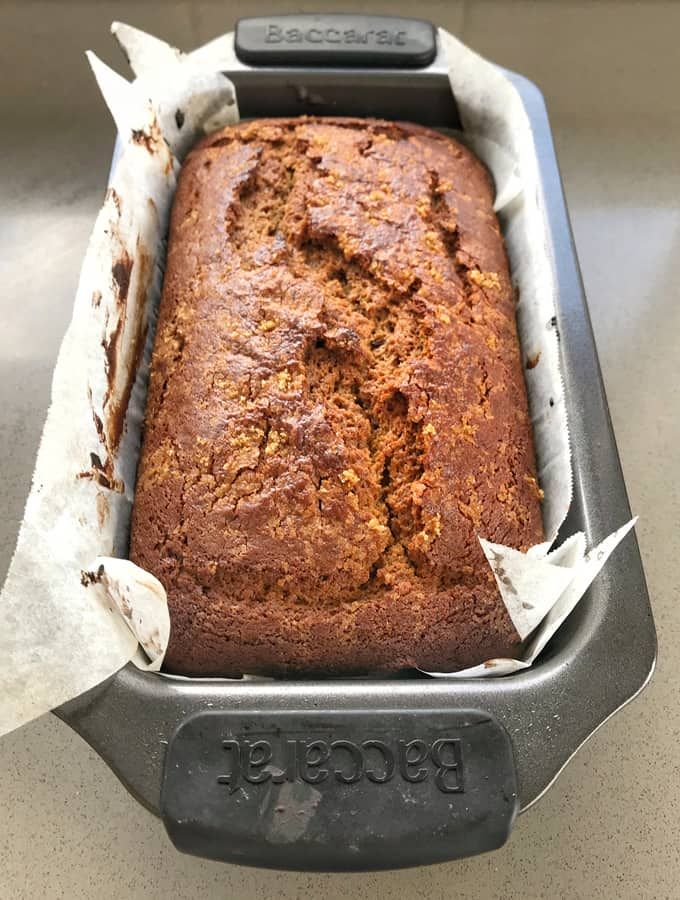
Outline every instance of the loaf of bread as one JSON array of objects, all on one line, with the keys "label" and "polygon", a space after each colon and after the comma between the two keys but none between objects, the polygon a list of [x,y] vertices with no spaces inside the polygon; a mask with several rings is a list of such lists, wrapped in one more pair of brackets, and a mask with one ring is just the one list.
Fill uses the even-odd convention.
[{"label": "loaf of bread", "polygon": [[168,592],[172,630],[166,665],[169,671],[197,675],[376,672],[413,667],[448,671],[514,652],[519,641],[477,537],[523,549],[543,539],[539,491],[506,253],[493,207],[493,186],[487,171],[469,150],[450,138],[419,126],[375,120],[294,118],[250,121],[226,128],[202,140],[184,162],[174,202],[132,524],[130,557],[159,578]]}]

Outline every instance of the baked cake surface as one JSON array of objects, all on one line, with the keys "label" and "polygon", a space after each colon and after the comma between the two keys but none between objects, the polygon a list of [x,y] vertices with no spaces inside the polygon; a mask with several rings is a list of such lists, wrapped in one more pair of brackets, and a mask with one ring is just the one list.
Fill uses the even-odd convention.
[{"label": "baked cake surface", "polygon": [[171,671],[197,675],[304,672],[363,672],[413,667],[446,671],[513,652],[518,640],[476,536],[522,549],[542,540],[540,499],[506,254],[493,206],[493,185],[482,163],[456,141],[418,126],[372,120],[299,118],[248,121],[210,135],[195,147],[183,165],[174,202],[132,524],[130,557],[161,580],[168,594],[173,629],[165,666]]}]

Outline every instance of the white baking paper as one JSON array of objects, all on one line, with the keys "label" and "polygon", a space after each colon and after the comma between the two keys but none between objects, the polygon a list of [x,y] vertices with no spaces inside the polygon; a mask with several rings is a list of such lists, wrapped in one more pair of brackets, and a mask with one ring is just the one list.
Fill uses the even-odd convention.
[{"label": "white baking paper", "polygon": [[[94,74],[118,128],[122,146],[84,261],[72,318],[55,367],[51,402],[15,553],[0,600],[0,735],[97,685],[132,659],[144,669],[160,669],[170,628],[164,589],[158,580],[125,559],[151,347],[164,258],[168,213],[180,160],[200,134],[239,119],[235,89],[221,71],[234,65],[233,36],[228,33],[188,56],[142,31],[117,23],[112,28],[138,78],[132,84],[89,54]],[[526,643],[521,660],[492,660],[461,675],[505,674],[527,666],[574,606],[632,522],[586,556],[584,535],[576,535],[548,554],[571,501],[570,457],[554,320],[554,283],[544,233],[535,150],[527,117],[515,89],[500,71],[441,30],[439,36],[451,64],[450,75],[468,142],[490,167],[496,182],[496,205],[505,231],[513,276],[519,291],[518,322],[523,354],[537,363],[526,373],[544,503],[545,543],[525,553],[481,541],[514,624]]]},{"label": "white baking paper", "polygon": [[154,318],[160,287],[169,207],[174,192],[179,156],[198,138],[205,120],[213,129],[238,117],[234,88],[215,66],[192,67],[183,56],[170,57],[131,84],[89,54],[93,71],[117,126],[123,146],[92,233],[82,270],[71,322],[61,348],[53,376],[52,397],[16,549],[0,599],[0,735],[99,684],[133,658],[142,668],[160,668],[170,630],[165,591],[157,579],[121,557],[126,550]]}]

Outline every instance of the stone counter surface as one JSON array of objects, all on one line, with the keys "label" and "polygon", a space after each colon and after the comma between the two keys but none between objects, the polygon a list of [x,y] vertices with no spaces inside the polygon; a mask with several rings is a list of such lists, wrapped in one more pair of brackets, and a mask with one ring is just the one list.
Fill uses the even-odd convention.
[{"label": "stone counter surface", "polygon": [[[659,634],[660,656],[656,677],[645,693],[598,732],[539,803],[518,821],[508,845],[492,855],[428,868],[375,874],[311,875],[250,870],[181,856],[171,846],[160,823],[133,801],[99,757],[62,723],[48,715],[0,741],[0,900],[19,898],[298,898],[651,898],[680,898],[680,707],[672,673],[680,664],[680,480],[676,474],[680,458],[680,74],[676,43],[680,28],[680,4],[616,2],[441,2],[422,0],[416,13],[448,28],[481,53],[539,83],[548,104],[613,419],[633,510],[640,515],[638,533]],[[189,49],[228,29],[239,14],[321,8],[323,3],[166,2],[0,2],[0,109],[3,123],[0,153],[0,582],[9,564],[47,406],[52,368],[67,323],[90,228],[101,201],[115,132],[81,52],[89,47],[124,72],[126,67],[107,32],[112,19],[127,21]],[[412,4],[345,0],[332,8],[409,14]]]}]

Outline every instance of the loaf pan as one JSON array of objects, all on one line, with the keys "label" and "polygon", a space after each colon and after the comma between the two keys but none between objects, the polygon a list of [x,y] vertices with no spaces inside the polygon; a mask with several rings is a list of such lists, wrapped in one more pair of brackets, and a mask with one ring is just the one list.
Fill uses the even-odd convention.
[{"label": "loaf pan", "polygon": [[[576,751],[614,713],[639,693],[651,676],[655,664],[656,637],[636,538],[631,532],[533,668],[503,679],[434,680],[413,672],[390,678],[231,681],[164,678],[127,666],[109,680],[56,711],[101,755],[136,799],[163,820],[174,844],[184,852],[242,864],[306,870],[379,869],[443,861],[494,849],[506,841],[517,813],[527,811],[547,790]],[[235,83],[242,117],[324,114],[394,118],[442,128],[461,127],[435,30],[429,23],[386,17],[346,16],[290,16],[242,21],[237,28],[237,51],[243,60],[226,73]],[[541,204],[558,291],[556,302],[562,369],[572,445],[575,494],[563,534],[583,530],[591,547],[631,516],[614,438],[544,102],[538,89],[521,75],[504,71],[519,92],[530,120],[540,168]],[[398,47],[364,53],[337,46],[336,35],[348,28],[388,32]],[[274,38],[292,28],[304,33],[306,43],[266,40],[267,29]]]}]

